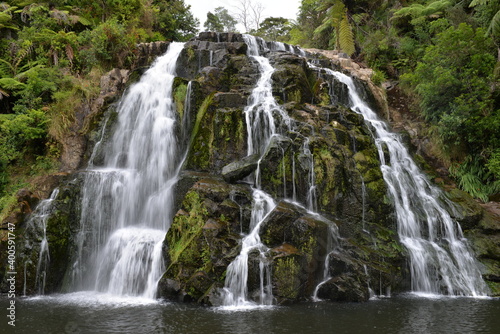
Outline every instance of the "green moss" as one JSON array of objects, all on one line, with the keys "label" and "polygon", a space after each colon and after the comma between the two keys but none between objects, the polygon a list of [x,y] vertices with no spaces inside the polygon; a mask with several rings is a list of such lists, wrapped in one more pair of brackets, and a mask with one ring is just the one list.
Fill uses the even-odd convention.
[{"label": "green moss", "polygon": [[177,262],[190,263],[198,257],[198,247],[193,241],[201,234],[205,221],[206,216],[208,213],[201,200],[198,193],[191,191],[186,194],[183,202],[183,206],[189,213],[185,215],[176,215],[167,235],[167,239],[169,247],[169,253],[171,264],[176,264]]},{"label": "green moss", "polygon": [[289,256],[291,257],[279,258],[276,260],[273,273],[274,279],[278,293],[282,297],[290,299],[294,299],[298,296],[300,284],[299,274],[300,272],[300,266],[297,262],[294,256]]},{"label": "green moss", "polygon": [[196,53],[193,46],[192,45],[185,48],[187,54],[188,60],[188,62],[190,62],[195,58],[196,54]]},{"label": "green moss", "polygon": [[316,159],[316,164],[315,168],[316,178],[317,184],[322,183],[322,187],[320,201],[323,207],[329,206],[330,202],[332,193],[331,192],[335,190],[337,184],[343,180],[337,180],[335,179],[338,160],[333,157],[330,151],[325,148],[322,148],[315,153]]},{"label": "green moss", "polygon": [[191,135],[190,144],[190,156],[189,161],[190,165],[203,170],[208,170],[210,166],[210,158],[212,155],[212,147],[214,136],[211,120],[207,119],[205,116],[209,107],[212,105],[214,92],[205,98],[198,110],[198,111]]},{"label": "green moss", "polygon": [[499,297],[500,295],[500,282],[490,281],[486,281],[487,284],[491,292],[491,296],[495,297]]},{"label": "green moss", "polygon": [[316,238],[313,236],[309,236],[309,238],[307,238],[305,243],[303,243],[300,247],[301,252],[306,256],[307,263],[311,263],[313,259],[315,251],[317,245]]},{"label": "green moss", "polygon": [[176,107],[177,112],[180,118],[181,119],[182,119],[184,111],[184,107],[187,91],[187,85],[183,83],[181,83],[174,88],[173,96]]},{"label": "green moss", "polygon": [[293,102],[301,103],[302,95],[300,90],[299,89],[295,89],[287,92],[287,97],[286,95],[287,101],[285,102],[290,102],[295,101]]}]

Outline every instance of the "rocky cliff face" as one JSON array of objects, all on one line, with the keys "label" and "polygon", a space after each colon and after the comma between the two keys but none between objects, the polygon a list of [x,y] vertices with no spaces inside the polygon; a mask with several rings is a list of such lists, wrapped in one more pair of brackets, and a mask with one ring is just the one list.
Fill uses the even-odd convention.
[{"label": "rocky cliff face", "polygon": [[[188,140],[184,143],[189,149],[177,186],[176,213],[164,242],[165,273],[160,281],[158,295],[169,299],[218,305],[228,266],[240,252],[242,236],[249,232],[252,206],[252,177],[258,170],[262,188],[278,202],[262,223],[260,231],[262,242],[269,250],[264,259],[270,265],[273,294],[279,304],[309,299],[315,293],[318,298],[342,301],[365,301],[371,293],[382,294],[409,290],[409,276],[406,266],[406,254],[397,237],[395,218],[380,169],[380,163],[374,141],[361,116],[349,109],[344,85],[339,82],[331,87],[325,73],[308,66],[305,58],[294,53],[280,50],[270,43],[266,55],[275,70],[272,76],[272,95],[294,123],[293,131],[274,136],[262,156],[248,156],[247,127],[244,110],[260,75],[258,65],[247,53],[248,46],[240,34],[201,33],[198,38],[186,43],[178,62],[173,94],[180,120],[187,119],[185,127],[178,129],[179,135],[188,130]],[[79,219],[80,176],[68,175],[55,202],[55,214],[46,224],[51,253],[45,292],[64,291],[69,255],[75,248]],[[99,141],[109,140],[116,115],[112,107],[104,110],[125,86],[130,72],[115,70],[103,81],[101,97],[94,112],[89,112],[87,116],[107,130],[90,137],[89,147]],[[472,233],[479,241],[475,243],[477,251],[488,261],[490,281],[498,280],[498,242],[480,247],[484,235],[498,228],[498,221],[485,219],[482,214],[471,209],[463,212],[463,222],[472,221],[470,231],[477,231],[478,226],[488,225],[487,230]],[[18,262],[21,273],[27,260],[27,292],[37,293],[36,277],[39,235],[32,235],[26,228]],[[364,90],[365,98],[383,114],[387,111],[379,90],[370,91],[371,83],[363,76],[356,81]],[[259,289],[259,254],[249,253],[248,295]],[[359,70],[355,66],[342,63],[311,53],[309,57],[317,63],[343,71]],[[82,152],[78,151],[78,162],[68,159],[67,167],[73,169],[92,154],[90,150],[84,151],[82,145]],[[152,59],[155,51],[164,52],[165,44],[145,47],[146,58]],[[91,158],[98,162],[102,154],[97,149]]]},{"label": "rocky cliff face", "polygon": [[[279,202],[263,223],[260,232],[264,245],[270,249],[267,259],[272,268],[273,294],[279,303],[309,299],[323,278],[328,247],[327,232],[332,226],[338,227],[341,237],[327,265],[332,267],[332,277],[318,292],[318,298],[352,301],[368,300],[370,284],[384,294],[387,288],[404,289],[404,255],[394,232],[394,222],[373,140],[361,116],[345,107],[346,101],[331,101],[326,82],[322,75],[308,66],[304,58],[284,51],[269,51],[267,56],[275,70],[272,76],[273,94],[295,124],[294,133],[274,137],[258,163],[262,188]],[[179,74],[185,80],[180,80],[177,90],[191,81],[193,106],[191,144],[180,186],[185,194],[166,238],[165,247],[167,270],[160,284],[160,294],[168,298],[217,303],[217,293],[223,287],[227,265],[238,255],[242,233],[248,233],[251,207],[251,188],[246,177],[256,171],[256,157],[247,156],[247,130],[244,110],[249,96],[259,77],[258,64],[247,56],[247,46],[240,35],[219,35],[206,33],[186,44]],[[308,201],[309,175],[314,176],[316,187],[315,208],[324,218],[312,215],[304,207]],[[249,295],[259,288],[259,269],[250,253],[249,268]],[[306,143],[315,159],[312,165],[302,149]],[[182,104],[185,96],[180,96],[176,103]],[[284,200],[294,197],[297,204]],[[338,82],[339,94],[344,89]]]}]

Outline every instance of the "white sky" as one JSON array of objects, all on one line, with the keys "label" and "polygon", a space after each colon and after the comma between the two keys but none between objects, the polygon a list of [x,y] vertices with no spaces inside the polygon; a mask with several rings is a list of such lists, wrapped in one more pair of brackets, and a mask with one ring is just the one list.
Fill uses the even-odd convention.
[{"label": "white sky", "polygon": [[[235,17],[234,13],[238,12],[237,8],[239,7],[240,1],[238,0],[184,0],[185,4],[192,5],[190,9],[194,16],[200,20],[200,29],[203,30],[203,25],[206,19],[207,14],[209,11],[213,13],[215,8],[222,6],[227,9],[232,16]],[[282,17],[292,19],[296,19],[301,1],[302,0],[252,0],[252,3],[260,2],[264,8],[262,20],[268,17]],[[237,27],[242,32],[244,32],[242,26]]]}]

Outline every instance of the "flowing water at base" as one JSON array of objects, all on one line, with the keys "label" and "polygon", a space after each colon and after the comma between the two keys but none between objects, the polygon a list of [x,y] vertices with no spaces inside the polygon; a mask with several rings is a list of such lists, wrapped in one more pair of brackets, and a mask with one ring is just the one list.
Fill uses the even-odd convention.
[{"label": "flowing water at base", "polygon": [[45,297],[26,298],[16,300],[16,324],[15,331],[7,323],[5,312],[9,301],[4,297],[0,297],[0,309],[3,310],[0,323],[0,333],[55,333],[173,333],[177,334],[188,333],[225,333],[404,333],[497,333],[500,326],[500,299],[480,299],[457,297],[438,297],[431,299],[409,295],[375,300],[365,303],[306,303],[290,306],[275,306],[271,308],[246,310],[237,312],[191,305],[162,302],[138,298],[126,298],[94,293],[75,293]]}]

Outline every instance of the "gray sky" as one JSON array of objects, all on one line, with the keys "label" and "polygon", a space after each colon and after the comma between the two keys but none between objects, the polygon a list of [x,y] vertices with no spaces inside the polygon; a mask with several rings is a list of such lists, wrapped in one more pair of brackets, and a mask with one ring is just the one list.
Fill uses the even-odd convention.
[{"label": "gray sky", "polygon": [[[240,2],[239,0],[183,0],[187,5],[191,5],[191,11],[195,17],[199,19],[202,28],[206,19],[206,15],[210,10],[213,14],[215,8],[222,6],[228,10],[234,17]],[[253,3],[260,2],[264,8],[262,19],[269,17],[282,17],[292,19],[296,19],[301,0],[252,0]],[[242,26],[238,26],[238,29],[243,30]]]}]

